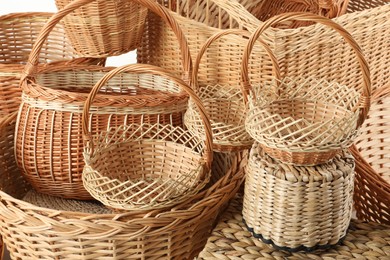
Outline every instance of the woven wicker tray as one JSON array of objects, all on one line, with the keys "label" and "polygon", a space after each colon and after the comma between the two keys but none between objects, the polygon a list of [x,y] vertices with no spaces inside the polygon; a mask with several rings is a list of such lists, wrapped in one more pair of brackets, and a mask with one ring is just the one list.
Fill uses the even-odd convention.
[{"label": "woven wicker tray", "polygon": [[373,223],[366,223],[356,220],[352,220],[348,234],[340,245],[336,246],[331,249],[306,253],[305,252],[291,253],[283,251],[279,251],[264,243],[260,240],[253,237],[247,230],[242,220],[242,198],[236,197],[231,203],[228,209],[221,218],[220,222],[213,231],[211,237],[209,238],[205,247],[199,255],[198,259],[291,259],[390,259],[390,226]]}]

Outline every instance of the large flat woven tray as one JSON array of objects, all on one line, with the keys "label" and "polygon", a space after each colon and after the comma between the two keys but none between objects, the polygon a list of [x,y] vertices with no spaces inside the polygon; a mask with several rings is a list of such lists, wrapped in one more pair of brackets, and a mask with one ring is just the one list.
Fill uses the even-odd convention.
[{"label": "large flat woven tray", "polygon": [[309,253],[302,252],[292,253],[277,250],[255,238],[247,230],[242,221],[242,198],[236,197],[231,203],[228,209],[221,218],[220,222],[213,231],[211,237],[209,238],[205,247],[199,255],[198,259],[264,259],[324,259],[328,260],[333,259],[390,259],[390,226],[373,223],[366,223],[356,220],[352,220],[348,234],[343,242],[339,245],[328,250],[317,251]]}]

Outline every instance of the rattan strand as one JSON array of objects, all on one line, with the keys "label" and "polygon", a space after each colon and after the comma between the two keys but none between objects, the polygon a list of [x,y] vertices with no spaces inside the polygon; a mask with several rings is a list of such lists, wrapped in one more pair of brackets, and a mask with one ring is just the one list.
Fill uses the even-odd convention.
[{"label": "rattan strand", "polygon": [[[113,68],[105,68],[81,65],[64,66],[62,65],[39,68],[38,63],[43,44],[55,26],[68,14],[92,0],[75,1],[54,15],[44,26],[30,54],[28,64],[25,69],[22,80],[23,100],[18,120],[16,136],[16,151],[18,164],[27,178],[39,192],[68,198],[93,199],[83,186],[81,176],[84,165],[83,156],[82,123],[81,119],[83,105],[93,85],[106,73]],[[107,129],[111,126],[134,123],[165,124],[182,125],[182,118],[186,108],[187,96],[178,86],[158,76],[138,76],[124,73],[106,86],[95,102],[89,121],[94,134]],[[177,36],[180,48],[182,68],[188,76],[192,67],[188,47],[184,37],[179,27],[172,17],[163,8],[152,1],[146,0],[134,0],[160,16],[167,22]],[[154,86],[148,89],[142,85]]]},{"label": "rattan strand", "polygon": [[[133,50],[139,46],[143,31],[146,17],[148,9],[143,5],[133,1],[125,0],[106,1],[104,0],[94,0],[85,2],[82,7],[75,10],[69,15],[65,17],[62,23],[66,33],[75,49],[79,54],[85,57],[105,57],[123,54]],[[73,1],[70,0],[55,0],[58,10],[65,9],[67,5]]]},{"label": "rattan strand", "polygon": [[358,218],[367,221],[373,221],[390,225],[390,129],[390,84],[374,91],[372,101],[371,107],[368,118],[362,128],[361,134],[356,141],[356,146],[351,149],[356,159],[356,176],[354,200]]},{"label": "rattan strand", "polygon": [[309,259],[315,260],[346,259],[390,259],[390,226],[381,225],[374,223],[366,223],[352,219],[348,234],[341,244],[331,249],[325,250],[320,250],[308,253],[304,252],[298,252],[292,253],[275,249],[264,243],[260,240],[252,236],[243,223],[241,214],[242,208],[242,198],[235,198],[230,204],[228,209],[221,218],[217,226],[213,231],[204,249],[199,255],[198,259],[217,260],[256,259],[273,259],[277,260],[286,259],[298,260]]},{"label": "rattan strand", "polygon": [[246,177],[243,208],[243,216],[248,227],[252,229],[254,233],[269,241],[281,248],[287,248],[292,251],[299,250],[310,250],[314,248],[337,244],[346,234],[352,214],[352,210],[354,171],[355,164],[353,158],[350,154],[338,155],[331,161],[325,164],[314,166],[292,166],[279,163],[266,154],[256,142],[252,147],[246,170]]}]

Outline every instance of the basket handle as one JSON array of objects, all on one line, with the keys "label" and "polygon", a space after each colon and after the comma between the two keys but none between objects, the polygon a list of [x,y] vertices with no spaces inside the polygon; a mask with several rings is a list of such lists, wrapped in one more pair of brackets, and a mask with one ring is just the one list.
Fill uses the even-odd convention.
[{"label": "basket handle", "polygon": [[318,15],[298,12],[288,13],[275,16],[269,19],[254,32],[249,40],[243,55],[242,67],[241,84],[244,93],[248,94],[252,90],[248,73],[248,64],[251,53],[255,43],[263,32],[270,27],[278,23],[291,20],[308,21],[316,22],[322,24],[331,28],[338,32],[344,39],[351,46],[355,53],[360,66],[363,78],[363,91],[360,99],[355,109],[359,109],[359,119],[357,123],[357,128],[360,127],[366,118],[370,107],[371,89],[371,84],[370,73],[367,61],[365,59],[361,49],[357,42],[353,38],[344,28],[331,20]]},{"label": "basket handle", "polygon": [[[52,16],[43,27],[35,42],[30,54],[22,76],[22,81],[24,81],[28,78],[34,76],[36,72],[39,60],[39,55],[45,41],[52,30],[59,21],[68,14],[77,9],[85,5],[98,0],[76,0],[71,2]],[[192,64],[189,47],[186,39],[179,25],[166,9],[152,0],[127,0],[135,2],[144,6],[162,18],[172,29],[178,39],[182,59],[183,75],[183,80],[188,83],[189,83]]]},{"label": "basket handle", "polygon": [[[199,51],[194,64],[192,76],[192,81],[193,89],[197,90],[199,89],[198,82],[198,73],[201,60],[204,54],[211,44],[224,36],[231,34],[239,35],[248,38],[252,35],[247,31],[239,29],[228,29],[216,33],[213,35],[204,43]],[[278,79],[281,78],[279,65],[277,59],[272,51],[268,45],[260,38],[259,41],[271,59],[273,65],[274,71],[274,77]]]},{"label": "basket handle", "polygon": [[206,110],[201,101],[192,88],[180,78],[172,75],[166,70],[152,65],[142,64],[130,64],[113,69],[104,76],[95,84],[87,98],[83,109],[82,120],[82,126],[84,145],[90,144],[92,155],[94,151],[92,135],[89,129],[89,123],[88,121],[90,109],[92,103],[102,86],[103,86],[111,79],[118,74],[126,72],[129,73],[140,74],[144,74],[146,73],[160,76],[173,81],[192,98],[199,110],[202,121],[204,125],[206,138],[205,143],[205,150],[203,156],[207,166],[210,170],[213,155],[212,144],[212,136],[211,125]]}]

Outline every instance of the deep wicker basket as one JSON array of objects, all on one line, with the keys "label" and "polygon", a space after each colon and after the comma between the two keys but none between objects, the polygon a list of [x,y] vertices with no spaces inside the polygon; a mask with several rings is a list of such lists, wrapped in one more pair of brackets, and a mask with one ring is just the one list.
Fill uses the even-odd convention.
[{"label": "deep wicker basket", "polygon": [[[262,145],[269,155],[283,162],[301,165],[311,165],[320,164],[331,160],[338,150],[348,148],[352,143],[357,134],[357,131],[366,118],[369,108],[369,99],[371,95],[371,83],[368,65],[359,46],[349,33],[339,25],[328,19],[320,16],[303,13],[290,13],[275,16],[267,21],[252,34],[244,53],[242,65],[242,86],[245,100],[250,100],[245,122],[246,129],[251,136]],[[251,84],[248,69],[249,60],[252,49],[261,34],[268,28],[274,24],[289,20],[311,21],[326,25],[338,32],[353,49],[361,68],[361,72],[364,84],[356,88],[352,85],[342,85],[335,82],[329,82],[312,78],[308,78],[303,75],[299,77],[269,80],[263,82],[258,86]]]},{"label": "deep wicker basket", "polygon": [[[85,187],[90,194],[105,205],[116,209],[129,210],[153,209],[175,205],[199,192],[209,182],[212,157],[212,135],[210,123],[204,107],[200,100],[192,89],[183,81],[171,75],[167,70],[150,65],[134,64],[116,68],[108,73],[96,83],[88,97],[84,106],[83,117],[83,133],[85,141],[83,181]],[[101,88],[114,78],[120,77],[122,73],[135,74],[144,81],[143,87],[150,89],[156,86],[155,76],[160,76],[172,85],[176,85],[189,95],[190,99],[195,103],[200,114],[204,129],[204,135],[197,137],[181,127],[176,127],[172,125],[150,124],[141,123],[112,127],[93,138],[89,123],[91,106]]]},{"label": "deep wicker basket", "polygon": [[[31,53],[25,75],[22,80],[23,100],[19,114],[16,132],[16,156],[18,164],[26,177],[39,192],[70,198],[87,199],[92,198],[83,186],[81,176],[84,165],[83,157],[82,118],[83,106],[93,85],[108,72],[112,69],[85,65],[52,66],[39,69],[37,65],[43,43],[53,27],[76,6],[71,7],[55,14],[45,26],[37,41]],[[91,109],[91,131],[95,134],[108,129],[109,127],[132,123],[169,124],[176,126],[182,126],[182,118],[187,106],[188,96],[176,85],[160,76],[143,78],[142,75],[135,75],[123,73],[121,77],[116,78],[106,85]],[[188,75],[191,68],[191,62],[187,44],[179,27],[172,17],[160,6],[152,1],[146,0],[137,1],[162,17],[176,33],[181,47],[183,68]],[[142,85],[151,86],[150,81],[155,82],[152,88],[147,88]]]},{"label": "deep wicker basket", "polygon": [[75,49],[81,56],[88,57],[105,57],[123,54],[133,50],[139,46],[143,31],[146,17],[148,10],[145,6],[135,1],[127,0],[80,0],[76,1],[66,0],[55,0],[56,4],[59,10],[68,8],[72,5],[80,6],[67,16],[64,17],[63,24],[66,33]]}]

